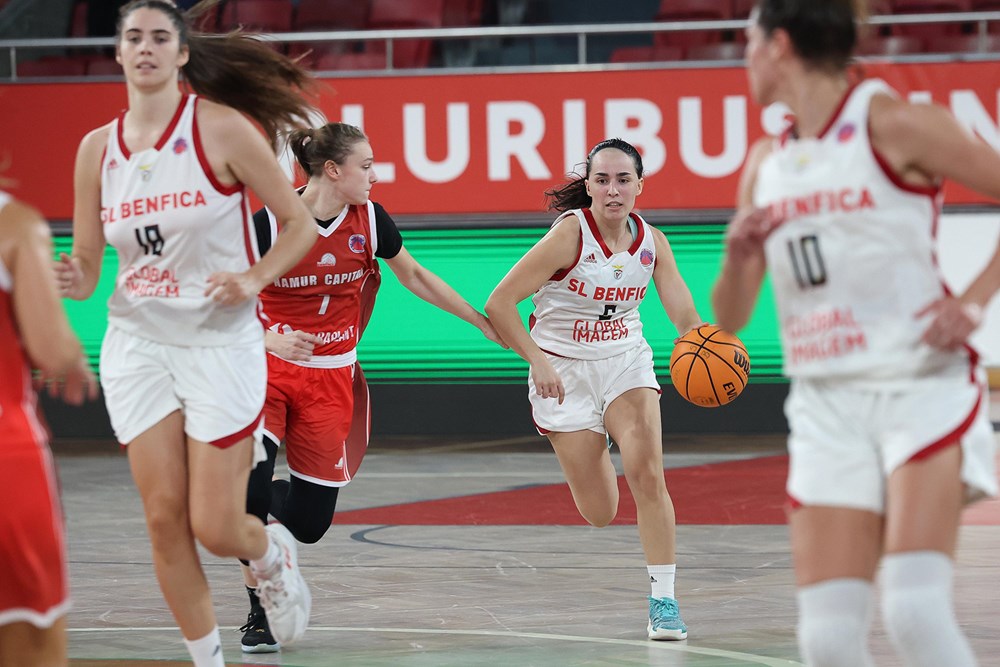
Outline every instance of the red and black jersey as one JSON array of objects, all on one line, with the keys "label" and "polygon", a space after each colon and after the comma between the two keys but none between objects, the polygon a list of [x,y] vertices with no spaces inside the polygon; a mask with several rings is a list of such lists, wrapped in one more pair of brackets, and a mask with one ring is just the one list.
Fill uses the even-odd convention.
[{"label": "red and black jersey", "polygon": [[[377,257],[392,259],[402,249],[402,239],[392,219],[379,204],[369,202],[365,205],[348,205],[332,220],[317,220],[319,236],[312,249],[290,270],[261,292],[260,298],[271,329],[280,332],[299,330],[315,334],[322,339],[309,362],[297,362],[302,365],[314,367],[337,367],[349,365],[356,360],[355,348],[372,308],[380,277]],[[273,213],[265,208],[253,215],[260,252],[264,254],[270,247],[278,231]]]}]

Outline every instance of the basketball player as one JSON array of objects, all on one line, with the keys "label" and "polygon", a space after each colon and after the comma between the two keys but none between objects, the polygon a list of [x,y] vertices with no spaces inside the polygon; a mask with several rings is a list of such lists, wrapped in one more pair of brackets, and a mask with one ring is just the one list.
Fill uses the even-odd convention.
[{"label": "basketball player", "polygon": [[[319,237],[313,248],[297,265],[260,293],[270,327],[266,335],[268,351],[268,388],[265,412],[265,443],[270,457],[251,474],[247,510],[264,520],[270,512],[301,542],[316,543],[331,526],[339,489],[350,481],[360,465],[368,443],[369,419],[368,391],[355,349],[371,313],[380,280],[378,258],[382,258],[405,287],[419,297],[477,327],[490,340],[502,345],[489,320],[466,302],[440,278],[420,265],[406,250],[392,217],[368,196],[377,179],[371,143],[358,127],[333,122],[316,129],[301,129],[290,134],[289,145],[308,180],[300,196],[316,219]],[[272,652],[280,648],[268,631],[267,616],[258,604],[252,572],[244,567],[251,608],[242,642],[243,652]],[[260,251],[265,252],[276,239],[275,215],[263,208],[254,217]],[[274,462],[279,442],[285,443],[291,479],[272,481]]]},{"label": "basketball player", "polygon": [[0,377],[4,378],[0,386],[0,569],[3,573],[3,584],[0,588],[0,664],[27,667],[55,667],[67,664],[65,615],[70,606],[66,564],[64,522],[59,502],[56,476],[45,429],[36,410],[36,396],[32,386],[31,367],[36,367],[54,382],[50,387],[71,404],[97,397],[97,382],[63,311],[52,269],[52,249],[47,225],[38,213],[0,190]]},{"label": "basketball player", "polygon": [[[642,159],[634,147],[618,138],[599,142],[587,155],[585,175],[549,192],[550,208],[562,212],[548,233],[510,270],[490,296],[485,309],[501,337],[530,365],[529,397],[537,430],[551,441],[581,515],[593,526],[604,527],[614,519],[618,506],[617,476],[606,444],[609,437],[619,445],[626,478],[636,503],[638,526],[652,584],[647,633],[652,640],[680,640],[688,636],[675,599],[675,516],[663,475],[661,423],[652,351],[643,337],[638,309],[652,277],[664,309],[681,335],[702,324],[664,235],[632,211],[643,186]],[[515,306],[532,294],[535,307],[527,333]]]},{"label": "basketball player", "polygon": [[[258,518],[245,514],[246,483],[253,461],[262,459],[261,418],[266,389],[266,357],[256,295],[306,253],[316,238],[315,223],[283,174],[267,141],[241,111],[250,116],[273,137],[277,126],[307,118],[308,106],[298,91],[309,79],[296,65],[258,41],[238,33],[224,39],[197,34],[174,4],[160,0],[135,0],[122,7],[118,27],[117,59],[123,66],[130,106],[120,117],[88,134],[81,142],[76,162],[73,254],[59,263],[63,294],[76,299],[88,298],[97,283],[106,241],[116,248],[120,265],[101,356],[101,377],[110,419],[118,440],[127,445],[132,472],[144,505],[157,576],[195,665],[218,667],[224,664],[210,593],[195,546],[195,539],[217,556],[248,558],[261,580],[261,601],[270,611],[273,631],[287,644],[302,636],[308,621],[310,596],[296,565],[294,540],[280,524],[265,528]],[[249,187],[274,211],[283,232],[266,257],[255,263],[253,235],[246,210]],[[177,86],[181,67],[187,84],[199,94],[184,95]]]},{"label": "basketball player", "polygon": [[874,664],[867,645],[873,602],[873,581],[880,562],[881,613],[894,648],[907,666],[969,667],[977,662],[956,620],[951,599],[953,560],[962,506],[973,499],[997,494],[994,438],[987,416],[988,399],[982,371],[967,340],[1000,284],[1000,250],[962,294],[951,293],[938,274],[934,245],[943,178],[950,178],[993,199],[1000,199],[1000,155],[965,131],[947,111],[932,104],[909,104],[879,79],[852,85],[846,69],[856,42],[856,23],[864,18],[861,6],[847,0],[761,0],[748,25],[747,65],[750,90],[760,104],[786,103],[796,118],[780,138],[761,140],[753,149],[743,172],[737,213],[728,230],[724,263],[712,297],[719,326],[738,332],[750,316],[765,273],[769,268],[781,323],[785,373],[792,379],[786,410],[790,427],[790,528],[798,591],[800,649],[809,666],[863,667]]}]

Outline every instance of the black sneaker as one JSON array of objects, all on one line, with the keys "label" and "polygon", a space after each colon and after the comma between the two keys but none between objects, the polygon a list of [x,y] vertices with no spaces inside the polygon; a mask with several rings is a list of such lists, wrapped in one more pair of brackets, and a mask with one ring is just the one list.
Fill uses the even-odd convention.
[{"label": "black sneaker", "polygon": [[241,643],[241,648],[244,653],[272,653],[280,650],[280,645],[272,636],[264,610],[259,607],[254,607],[249,614],[247,623],[238,629],[244,633]]}]

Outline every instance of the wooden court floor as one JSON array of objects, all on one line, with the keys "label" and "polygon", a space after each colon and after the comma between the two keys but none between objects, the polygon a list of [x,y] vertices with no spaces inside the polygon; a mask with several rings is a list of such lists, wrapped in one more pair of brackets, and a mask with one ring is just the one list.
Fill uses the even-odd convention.
[{"label": "wooden court floor", "polygon": [[[677,595],[691,635],[685,642],[651,642],[645,639],[647,579],[636,529],[629,518],[628,498],[622,497],[622,521],[601,530],[579,524],[555,458],[544,439],[375,439],[358,477],[342,493],[334,525],[320,544],[300,546],[300,562],[313,593],[312,626],[302,641],[278,654],[243,655],[236,628],[246,620],[247,602],[237,564],[204,554],[229,665],[420,667],[591,666],[734,667],[748,665],[797,666],[794,590],[786,530],[780,519],[783,436],[668,438],[664,464],[679,513]],[[126,458],[112,442],[55,444],[67,516],[74,606],[69,616],[71,664],[75,667],[191,664],[154,578],[140,502],[129,475]],[[969,510],[961,537],[955,588],[959,617],[984,665],[1000,665],[1000,563],[1000,505],[988,502]],[[872,646],[879,665],[898,665],[876,618]]]}]

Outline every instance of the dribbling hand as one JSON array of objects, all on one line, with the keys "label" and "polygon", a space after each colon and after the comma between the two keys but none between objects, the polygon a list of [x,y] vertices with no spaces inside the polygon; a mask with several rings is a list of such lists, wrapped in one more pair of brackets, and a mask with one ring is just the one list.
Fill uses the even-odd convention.
[{"label": "dribbling hand", "polygon": [[75,298],[78,289],[83,279],[83,272],[80,264],[80,260],[65,253],[60,253],[59,260],[54,263],[54,267],[59,295],[66,298]]}]

